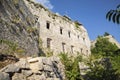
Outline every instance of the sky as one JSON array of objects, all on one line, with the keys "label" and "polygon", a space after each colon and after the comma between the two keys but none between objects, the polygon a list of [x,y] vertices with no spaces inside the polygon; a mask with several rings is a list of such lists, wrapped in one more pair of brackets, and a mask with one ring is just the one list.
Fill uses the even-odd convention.
[{"label": "sky", "polygon": [[87,30],[88,34],[90,38],[90,40],[94,40],[96,39],[98,35],[102,35],[106,32],[107,32],[113,36],[114,36],[114,37],[120,44],[120,23],[119,25],[112,22],[110,22],[107,20],[106,19],[106,14],[109,10],[114,9],[116,9],[116,7],[119,3],[120,5],[120,0],[37,0],[37,2],[39,2],[45,6],[45,7],[49,8],[52,12],[57,13],[59,13],[61,15],[65,15],[69,16],[74,22],[76,20],[83,24],[83,25]]}]

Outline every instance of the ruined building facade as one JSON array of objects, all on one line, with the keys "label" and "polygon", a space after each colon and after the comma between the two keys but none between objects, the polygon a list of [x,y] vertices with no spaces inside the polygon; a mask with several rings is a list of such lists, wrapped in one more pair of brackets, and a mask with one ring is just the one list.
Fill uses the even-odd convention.
[{"label": "ruined building facade", "polygon": [[41,5],[37,3],[33,2],[29,0],[24,0],[27,6],[36,18],[36,25],[35,27],[39,29],[39,37],[42,41],[42,47],[45,49],[49,49],[55,53],[53,54],[56,54],[62,52],[67,52],[73,55],[77,53],[78,52],[84,55],[89,55],[90,53],[90,41],[86,30],[83,26],[83,25],[77,22],[72,21],[69,17],[65,16],[62,16],[58,14],[53,13]]}]

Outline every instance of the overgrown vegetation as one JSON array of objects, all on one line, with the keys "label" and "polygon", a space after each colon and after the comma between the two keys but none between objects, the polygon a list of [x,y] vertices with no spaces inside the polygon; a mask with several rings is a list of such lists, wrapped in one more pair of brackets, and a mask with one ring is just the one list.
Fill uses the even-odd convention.
[{"label": "overgrown vegetation", "polygon": [[52,50],[48,48],[44,48],[45,54],[43,53],[44,56],[49,57],[53,56],[53,51]]},{"label": "overgrown vegetation", "polygon": [[78,28],[79,28],[79,24],[76,20],[74,23],[75,23],[75,27]]},{"label": "overgrown vegetation", "polygon": [[110,42],[109,41],[108,39],[103,37],[104,36],[99,36],[96,43],[94,48],[92,50],[91,48],[92,54],[102,55],[103,56],[108,56],[106,57],[110,56],[114,56],[114,53],[112,53],[118,49],[118,47],[116,46],[117,45]]},{"label": "overgrown vegetation", "polygon": [[86,79],[84,80],[120,80],[120,61],[119,63],[120,59],[120,51],[116,45],[110,42],[109,41],[108,39],[102,36],[99,36],[96,43],[95,42],[95,47],[91,49],[92,54],[90,55],[93,57],[89,57],[91,58],[87,60],[87,65],[88,65],[90,69],[87,73],[86,75]]},{"label": "overgrown vegetation", "polygon": [[35,27],[27,27],[27,32],[30,33],[34,32],[38,29]]},{"label": "overgrown vegetation", "polygon": [[18,44],[8,40],[0,39],[0,45],[1,45],[3,49],[2,48],[0,52],[3,54],[14,55],[16,55],[16,53],[19,54],[21,54],[25,52],[24,49],[18,47]]},{"label": "overgrown vegetation", "polygon": [[78,63],[82,60],[82,57],[80,55],[74,58],[73,57],[69,57],[67,53],[61,53],[60,56],[60,58],[65,67],[65,70],[66,80],[81,80],[80,72]]}]

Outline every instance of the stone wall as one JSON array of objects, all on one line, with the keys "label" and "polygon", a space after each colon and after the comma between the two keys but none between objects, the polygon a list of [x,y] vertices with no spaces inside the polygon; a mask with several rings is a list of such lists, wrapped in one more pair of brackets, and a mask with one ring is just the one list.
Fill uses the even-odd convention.
[{"label": "stone wall", "polygon": [[[31,12],[37,17],[36,26],[39,30],[39,34],[41,39],[42,39],[43,44],[42,45],[45,50],[48,46],[48,43],[50,43],[50,48],[54,53],[54,54],[62,52],[66,52],[71,53],[71,55],[75,55],[76,52],[83,53],[83,55],[89,55],[90,53],[90,41],[88,36],[87,31],[83,26],[83,25],[77,22],[72,21],[69,17],[65,16],[62,16],[58,14],[53,13],[44,7],[40,4],[33,2],[30,0],[24,0]],[[47,38],[51,40],[47,43]],[[48,30],[47,25],[49,25],[49,29]],[[62,28],[62,32],[61,34],[61,30]],[[72,54],[73,52],[75,54]]]},{"label": "stone wall", "polygon": [[0,80],[65,80],[64,67],[60,61],[58,57],[48,57],[50,58],[42,57],[37,57],[35,58],[31,58],[21,59],[16,63],[8,65],[2,69],[0,71]]}]

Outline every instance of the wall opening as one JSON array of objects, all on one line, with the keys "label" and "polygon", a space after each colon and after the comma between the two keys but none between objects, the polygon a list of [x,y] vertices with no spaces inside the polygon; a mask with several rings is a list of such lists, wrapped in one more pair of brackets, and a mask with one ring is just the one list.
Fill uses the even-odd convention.
[{"label": "wall opening", "polygon": [[50,29],[50,22],[48,20],[46,23],[46,28],[49,29]]},{"label": "wall opening", "polygon": [[50,50],[51,46],[51,40],[53,39],[47,38],[47,48],[49,48]]},{"label": "wall opening", "polygon": [[60,27],[60,33],[62,36],[63,32],[63,28]]},{"label": "wall opening", "polygon": [[78,38],[79,40],[79,35],[77,36]]},{"label": "wall opening", "polygon": [[82,49],[81,47],[80,52],[83,53],[83,48]]},{"label": "wall opening", "polygon": [[65,52],[65,43],[62,43],[62,51]]},{"label": "wall opening", "polygon": [[69,39],[71,37],[70,32],[69,30],[68,33]]},{"label": "wall opening", "polygon": [[83,38],[84,43],[85,42],[85,38]]},{"label": "wall opening", "polygon": [[88,55],[88,50],[86,50],[86,54]]},{"label": "wall opening", "polygon": [[74,48],[73,50],[74,46],[71,46],[71,53],[75,52],[74,51]]}]

